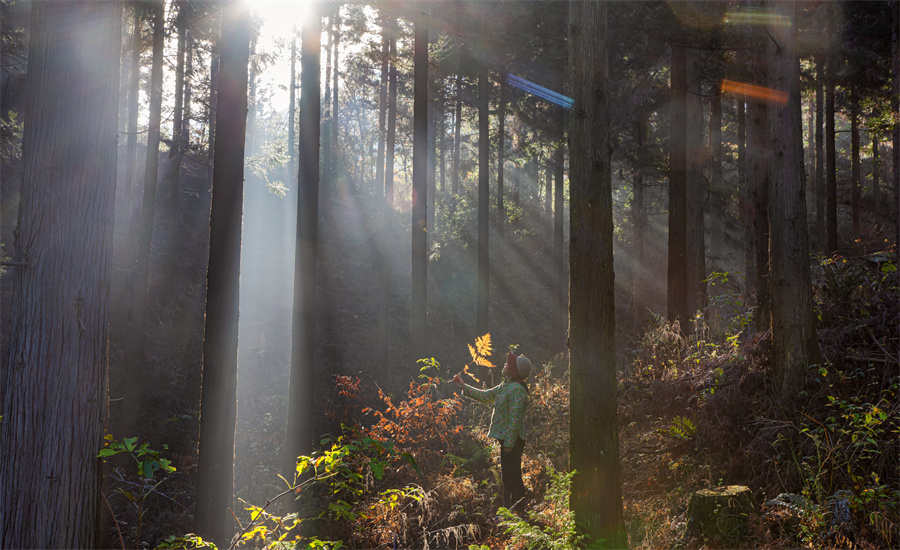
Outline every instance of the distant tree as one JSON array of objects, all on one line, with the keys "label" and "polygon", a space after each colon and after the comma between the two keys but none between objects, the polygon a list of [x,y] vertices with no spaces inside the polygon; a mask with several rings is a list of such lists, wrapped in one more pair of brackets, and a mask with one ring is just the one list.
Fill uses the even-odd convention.
[{"label": "distant tree", "polygon": [[388,53],[390,62],[388,80],[387,129],[385,179],[384,192],[389,210],[394,207],[395,150],[396,142],[397,116],[398,82],[397,59],[397,36],[399,32],[399,27],[396,17],[390,17],[387,26],[389,33],[389,43]]},{"label": "distant tree", "polygon": [[825,222],[826,200],[824,165],[825,161],[825,145],[823,129],[824,119],[824,94],[825,64],[824,58],[820,53],[816,58],[815,99],[816,104],[815,111],[815,158],[814,187],[816,210],[816,238],[819,250],[824,252],[826,241],[826,226]]},{"label": "distant tree", "polygon": [[855,83],[851,83],[850,88],[850,102],[851,144],[851,206],[852,236],[854,240],[859,237],[860,223],[860,195],[861,177],[860,154],[860,127],[859,129],[860,107],[859,88]]},{"label": "distant tree", "polygon": [[557,354],[566,350],[567,284],[568,275],[564,259],[564,194],[565,154],[564,126],[566,114],[561,107],[557,107],[556,147],[553,158],[554,172],[554,214],[553,237],[554,293],[551,333],[551,350]]},{"label": "distant tree", "polygon": [[685,253],[686,265],[685,269],[688,317],[681,328],[688,333],[692,330],[692,325],[689,321],[696,313],[704,311],[706,303],[706,247],[704,222],[706,189],[703,172],[705,152],[702,138],[703,120],[701,77],[703,63],[695,49],[686,47],[687,81],[688,90],[685,95],[686,123],[683,134],[674,135],[676,140],[684,143],[687,157],[685,185],[686,216],[685,221],[686,245]]},{"label": "distant tree", "polygon": [[195,532],[223,548],[229,544],[232,521],[229,509],[233,507],[233,467],[237,390],[237,367],[241,239],[245,137],[247,122],[249,49],[250,45],[250,17],[245,3],[234,1],[223,5],[221,37],[219,41],[220,63],[214,172],[210,225],[210,236],[200,415],[200,426],[195,517]]},{"label": "distant tree", "polygon": [[388,95],[390,76],[391,54],[390,45],[391,25],[389,16],[382,14],[381,19],[382,44],[381,57],[381,73],[379,94],[378,134],[376,159],[375,196],[379,206],[378,211],[380,222],[379,233],[382,237],[381,242],[374,243],[377,258],[378,290],[379,295],[377,327],[373,347],[375,351],[374,362],[378,365],[386,365],[389,357],[390,337],[390,263],[387,256],[388,250],[384,243],[389,242],[386,237],[389,225],[388,216],[390,208],[387,202],[387,183],[385,174],[387,127]]},{"label": "distant tree", "polygon": [[825,213],[826,227],[826,235],[825,252],[830,255],[837,252],[837,186],[835,128],[835,88],[838,70],[839,58],[835,44],[834,3],[826,3],[826,39],[829,44],[829,52],[826,63],[825,100],[825,139],[826,209]]},{"label": "distant tree", "polygon": [[297,231],[295,263],[290,380],[285,453],[285,478],[293,479],[297,457],[312,452],[314,440],[315,396],[314,380],[315,362],[315,313],[318,204],[319,186],[319,161],[321,89],[320,63],[322,21],[320,2],[315,2],[309,7],[301,33],[301,90],[299,120],[299,152]]},{"label": "distant tree", "polygon": [[667,315],[670,322],[678,321],[684,325],[689,318],[687,293],[687,240],[686,227],[687,205],[687,152],[684,138],[687,127],[686,98],[687,94],[687,55],[684,47],[673,44],[671,58],[671,100],[669,189],[668,212],[668,258],[667,291]]},{"label": "distant tree", "polygon": [[102,446],[106,415],[110,288],[117,153],[117,115],[122,6],[119,2],[79,2],[39,2],[32,4],[28,66],[28,99],[23,112],[22,195],[14,254],[25,264],[13,268],[13,294],[8,309],[11,318],[7,378],[0,441],[0,548],[95,548],[102,465],[97,455]]},{"label": "distant tree", "polygon": [[[752,285],[756,299],[755,321],[757,329],[764,331],[770,326],[769,230],[769,198],[770,176],[769,164],[771,160],[768,110],[769,106],[765,98],[751,97],[747,103],[747,146],[746,183],[749,211],[746,212],[749,230],[745,237],[749,240],[748,247],[750,251],[751,264],[746,276]],[[762,87],[767,85],[767,66],[765,55],[753,67],[752,74],[753,82]],[[757,28],[754,32],[756,45],[762,48],[764,36],[762,29]]]},{"label": "distant tree", "polygon": [[425,357],[427,350],[427,246],[428,242],[427,225],[427,216],[428,170],[427,161],[428,105],[428,29],[421,20],[415,21],[414,58],[413,184],[412,199],[411,252],[411,348],[414,360]]},{"label": "distant tree", "polygon": [[143,197],[137,235],[137,259],[134,271],[134,284],[135,292],[132,309],[132,324],[130,328],[126,362],[126,384],[122,414],[118,424],[121,437],[131,436],[136,425],[140,406],[141,388],[145,346],[146,310],[148,298],[151,245],[155,210],[158,173],[163,75],[162,75],[165,17],[163,0],[153,3],[149,14],[153,22],[153,48],[150,85],[147,148],[144,177]]},{"label": "distant tree", "polygon": [[622,505],[616,407],[616,374],[612,199],[609,136],[609,69],[607,45],[607,2],[576,2],[569,5],[569,58],[572,65],[571,93],[574,100],[570,122],[570,300],[569,304],[570,358],[570,467],[578,472],[573,479],[570,502],[577,523],[590,540],[602,540],[605,547],[620,548],[626,545]]},{"label": "distant tree", "polygon": [[505,224],[504,193],[504,167],[506,160],[506,130],[505,126],[508,86],[506,82],[507,74],[505,68],[500,75],[500,82],[499,103],[497,111],[498,125],[497,150],[498,148],[497,173],[497,220],[496,224],[499,236],[503,236]]},{"label": "distant tree", "polygon": [[126,153],[124,179],[122,183],[126,205],[125,215],[119,226],[126,229],[125,233],[134,233],[132,224],[133,218],[133,211],[134,179],[136,160],[138,125],[140,85],[140,60],[142,49],[142,31],[144,16],[144,7],[142,2],[134,2],[130,5],[133,16],[133,22],[131,40],[131,64],[129,68],[129,76],[127,93],[122,94],[128,96],[128,113],[126,131]]},{"label": "distant tree", "polygon": [[476,307],[476,328],[477,334],[486,334],[489,330],[490,256],[489,258],[490,168],[489,101],[490,91],[489,73],[487,62],[483,60],[479,74],[479,88],[478,105],[479,121],[478,206],[478,244],[477,261],[478,277]]},{"label": "distant tree", "polygon": [[768,113],[771,136],[771,153],[768,157],[771,168],[771,186],[769,226],[770,270],[772,301],[771,327],[773,342],[773,361],[776,388],[784,398],[791,395],[803,378],[807,367],[819,361],[819,353],[815,325],[807,234],[805,192],[802,176],[802,154],[799,137],[802,127],[799,111],[793,107],[800,95],[799,62],[794,34],[797,4],[787,0],[774,3],[778,18],[790,24],[767,26],[767,52],[770,89],[786,91],[786,101],[770,103]]}]

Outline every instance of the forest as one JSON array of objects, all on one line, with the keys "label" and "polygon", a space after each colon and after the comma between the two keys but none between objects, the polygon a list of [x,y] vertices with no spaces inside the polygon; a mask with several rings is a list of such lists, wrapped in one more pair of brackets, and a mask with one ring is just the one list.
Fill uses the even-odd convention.
[{"label": "forest", "polygon": [[[0,0],[0,548],[644,549],[787,548],[879,549],[900,547],[900,35],[900,2],[832,0],[279,0]],[[503,399],[486,406],[471,398],[513,389],[523,395],[524,451],[496,435]],[[520,466],[526,497],[509,500],[511,460]]]}]

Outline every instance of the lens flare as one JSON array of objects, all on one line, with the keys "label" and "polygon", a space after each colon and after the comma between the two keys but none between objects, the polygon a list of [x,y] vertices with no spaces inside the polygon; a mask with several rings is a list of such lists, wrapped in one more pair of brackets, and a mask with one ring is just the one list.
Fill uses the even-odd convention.
[{"label": "lens flare", "polygon": [[750,84],[727,80],[723,80],[721,87],[722,93],[730,93],[743,96],[761,101],[782,105],[786,104],[788,99],[787,92]]}]

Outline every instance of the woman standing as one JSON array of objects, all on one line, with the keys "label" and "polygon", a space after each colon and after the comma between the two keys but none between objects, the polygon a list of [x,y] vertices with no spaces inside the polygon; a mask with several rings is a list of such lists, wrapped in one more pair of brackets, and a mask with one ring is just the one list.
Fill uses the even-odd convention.
[{"label": "woman standing", "polygon": [[532,369],[532,362],[523,355],[517,356],[510,351],[502,371],[506,378],[501,384],[492,388],[483,390],[465,384],[458,374],[452,379],[463,391],[463,395],[486,405],[493,406],[489,436],[498,440],[501,447],[501,467],[503,486],[503,501],[505,507],[512,509],[523,500],[526,495],[521,469],[521,460],[525,442],[525,428],[524,419],[528,396],[528,389],[525,383]]}]

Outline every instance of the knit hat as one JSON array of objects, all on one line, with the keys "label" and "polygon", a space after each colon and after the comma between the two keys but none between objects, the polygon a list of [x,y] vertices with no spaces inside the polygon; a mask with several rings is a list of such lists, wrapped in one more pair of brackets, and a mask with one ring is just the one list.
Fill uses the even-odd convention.
[{"label": "knit hat", "polygon": [[532,368],[532,364],[530,360],[523,355],[517,357],[513,352],[509,352],[507,358],[507,365],[509,365],[509,375],[512,380],[524,381],[530,375]]}]

